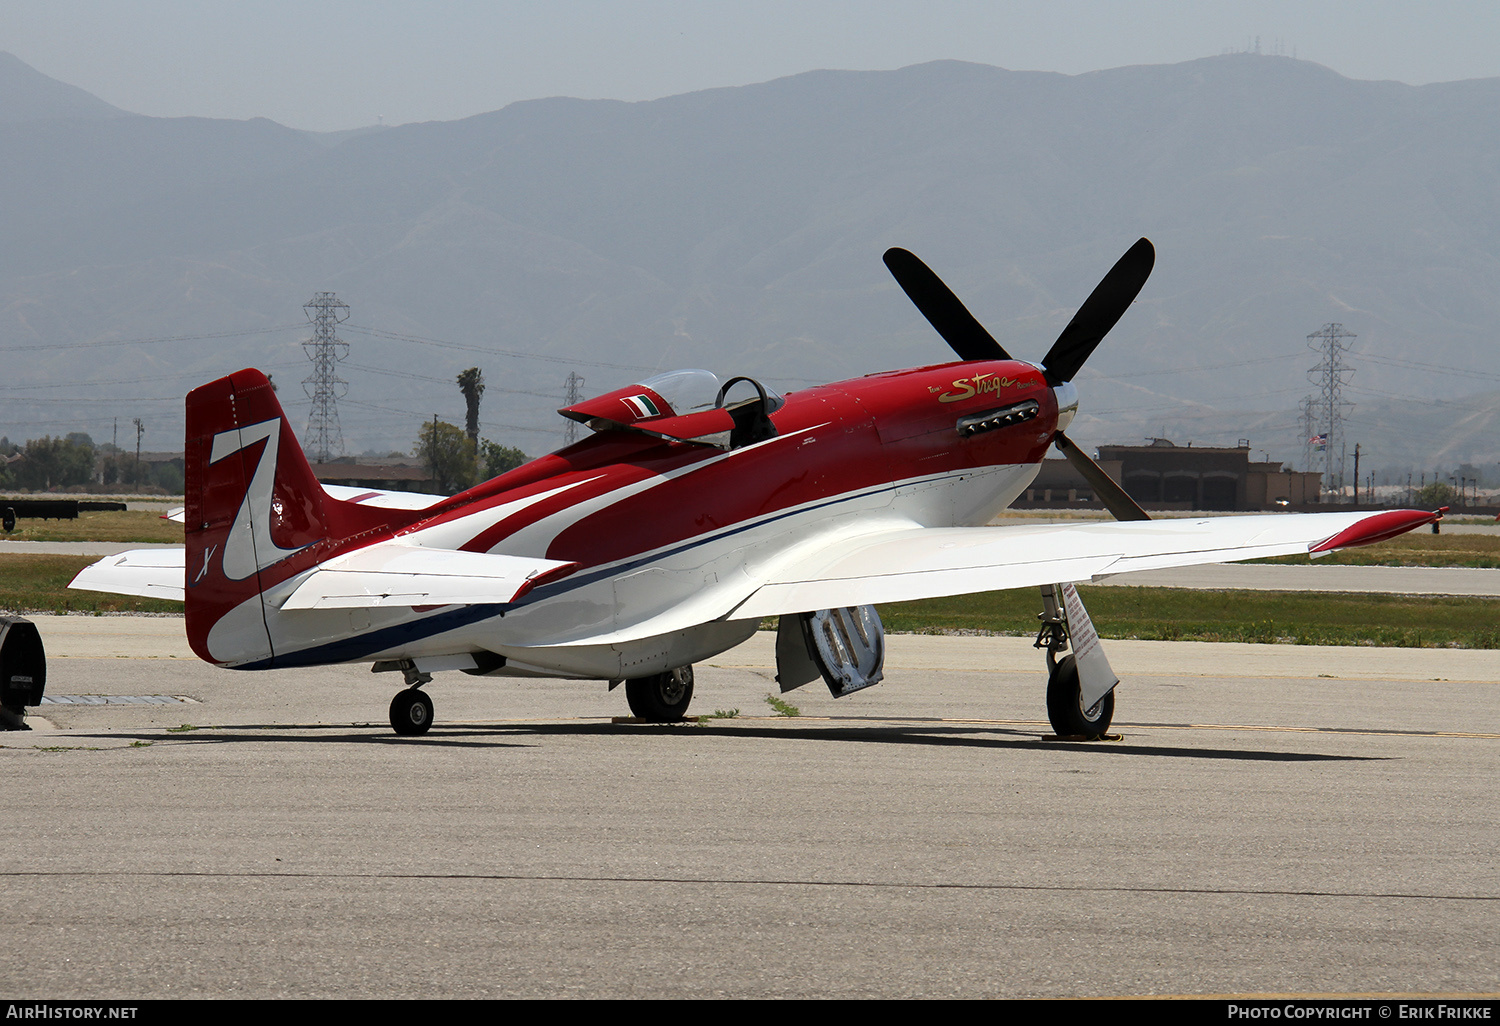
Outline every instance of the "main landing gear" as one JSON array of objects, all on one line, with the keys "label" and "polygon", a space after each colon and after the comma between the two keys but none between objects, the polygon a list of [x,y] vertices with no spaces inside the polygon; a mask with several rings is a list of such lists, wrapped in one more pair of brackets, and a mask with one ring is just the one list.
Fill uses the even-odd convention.
[{"label": "main landing gear", "polygon": [[390,706],[390,722],[396,733],[405,736],[413,736],[425,734],[430,728],[434,715],[434,705],[430,697],[413,686],[397,693]]},{"label": "main landing gear", "polygon": [[434,720],[434,705],[431,698],[419,688],[432,680],[431,674],[418,671],[414,665],[408,664],[401,667],[408,687],[395,695],[389,709],[390,722],[396,734],[404,736],[419,736],[428,732]]},{"label": "main landing gear", "polygon": [[[632,714],[642,721],[657,723],[677,722],[684,719],[693,694],[694,680],[692,666],[685,666],[670,671],[625,681],[627,698]],[[419,736],[428,733],[434,720],[434,703],[422,687],[433,679],[431,674],[420,671],[411,662],[378,664],[376,670],[402,670],[407,687],[396,694],[390,704],[389,715],[391,726],[399,736]]]},{"label": "main landing gear", "polygon": [[650,722],[676,722],[684,718],[693,693],[693,673],[691,665],[666,672],[625,681],[627,701],[635,717]]},{"label": "main landing gear", "polygon": [[[1075,589],[1070,585],[1046,585],[1041,588],[1044,608],[1035,647],[1044,648],[1048,670],[1047,705],[1049,720],[1057,737],[1096,740],[1104,736],[1111,724],[1114,708],[1114,687],[1118,682],[1101,650],[1092,624]],[[1088,662],[1092,688],[1086,688],[1079,666],[1080,656]],[[1060,653],[1071,647],[1073,651],[1059,659]]]},{"label": "main landing gear", "polygon": [[1047,705],[1049,720],[1058,737],[1079,736],[1098,738],[1105,734],[1111,724],[1114,708],[1114,691],[1109,692],[1089,707],[1084,708],[1076,659],[1072,654],[1054,662],[1053,653],[1048,651],[1049,673],[1047,695]]}]

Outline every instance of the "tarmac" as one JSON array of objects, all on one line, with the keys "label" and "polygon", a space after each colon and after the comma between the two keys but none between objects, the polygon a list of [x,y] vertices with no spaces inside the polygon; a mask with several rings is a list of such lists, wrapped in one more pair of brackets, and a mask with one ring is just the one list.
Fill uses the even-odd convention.
[{"label": "tarmac", "polygon": [[890,636],[885,682],[841,700],[816,683],[784,696],[801,715],[776,715],[772,638],[764,634],[696,669],[695,722],[665,727],[626,722],[625,696],[600,684],[437,675],[435,728],[420,739],[394,736],[384,711],[399,682],[357,666],[237,674],[192,659],[176,617],[35,617],[49,652],[48,703],[32,711],[33,732],[0,735],[0,771],[7,783],[0,921],[12,955],[0,970],[0,987],[10,999],[218,997],[1062,997],[1171,995],[1500,994],[1500,865],[1495,784],[1500,767],[1499,652],[1107,641],[1105,649],[1121,678],[1112,742],[1047,741],[1042,660],[1026,638]]}]

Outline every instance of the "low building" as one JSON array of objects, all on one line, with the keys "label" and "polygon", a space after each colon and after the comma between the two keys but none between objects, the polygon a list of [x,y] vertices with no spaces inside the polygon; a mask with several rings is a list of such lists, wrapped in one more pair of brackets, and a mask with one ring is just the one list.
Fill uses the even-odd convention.
[{"label": "low building", "polygon": [[358,463],[350,459],[312,465],[315,478],[321,483],[388,491],[407,491],[427,494],[434,491],[431,473],[425,465],[401,461]]},{"label": "low building", "polygon": [[[1093,488],[1065,458],[1049,459],[1042,460],[1037,476],[1029,487],[1011,506],[1016,509],[1056,509],[1061,508],[1104,509],[1104,505],[1095,498]],[[1121,466],[1118,461],[1098,461],[1107,475],[1118,483],[1120,479]]]},{"label": "low building", "polygon": [[1120,463],[1119,481],[1130,496],[1147,509],[1258,510],[1311,505],[1320,501],[1321,473],[1289,471],[1278,461],[1253,461],[1248,440],[1233,448],[1179,446],[1166,439],[1155,439],[1145,446],[1100,445],[1099,460]]}]

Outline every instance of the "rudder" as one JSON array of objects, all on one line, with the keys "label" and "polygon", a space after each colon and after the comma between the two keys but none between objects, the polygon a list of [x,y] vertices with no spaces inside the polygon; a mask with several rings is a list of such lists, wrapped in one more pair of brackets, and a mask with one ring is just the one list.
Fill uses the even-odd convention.
[{"label": "rudder", "polygon": [[248,368],[195,389],[187,395],[185,454],[186,627],[190,645],[200,658],[223,665],[270,665],[275,653],[265,620],[262,592],[302,569],[296,556],[328,537],[325,496],[264,373]]}]

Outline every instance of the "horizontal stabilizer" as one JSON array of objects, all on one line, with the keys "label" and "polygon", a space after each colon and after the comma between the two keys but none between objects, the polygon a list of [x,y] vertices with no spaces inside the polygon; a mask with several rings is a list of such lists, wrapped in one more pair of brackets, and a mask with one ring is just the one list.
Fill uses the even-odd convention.
[{"label": "horizontal stabilizer", "polygon": [[70,583],[69,588],[180,601],[184,601],[185,548],[179,546],[131,550],[104,558],[85,568]]},{"label": "horizontal stabilizer", "polygon": [[329,497],[339,500],[372,507],[413,510],[426,509],[440,502],[448,501],[449,496],[393,490],[386,490],[327,484],[322,484],[322,489]]},{"label": "horizontal stabilizer", "polygon": [[397,542],[382,542],[327,561],[305,578],[280,607],[284,610],[467,604],[502,604],[514,601],[541,581],[565,575],[577,564],[544,559],[424,548]]}]

